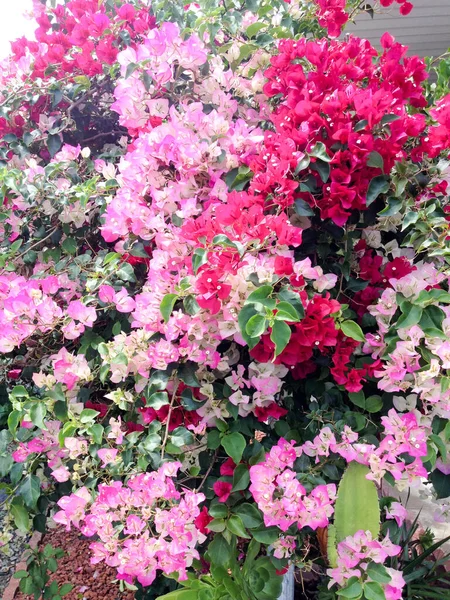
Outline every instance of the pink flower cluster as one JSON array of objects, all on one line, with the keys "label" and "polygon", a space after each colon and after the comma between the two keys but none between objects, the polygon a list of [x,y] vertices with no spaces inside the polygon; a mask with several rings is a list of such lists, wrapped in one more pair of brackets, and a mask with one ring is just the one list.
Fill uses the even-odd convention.
[{"label": "pink flower cluster", "polygon": [[[383,564],[387,558],[397,556],[401,551],[401,547],[393,544],[387,536],[383,541],[373,540],[370,531],[359,531],[354,535],[348,537],[337,545],[337,568],[328,569],[327,573],[330,577],[329,588],[336,584],[343,586],[352,577],[360,578],[365,576],[367,581],[372,581],[366,574],[366,570],[369,563]],[[392,579],[384,586],[385,600],[400,600],[402,596],[402,590],[405,584],[401,572],[390,568],[386,568],[387,573]]]},{"label": "pink flower cluster", "polygon": [[91,544],[93,564],[103,561],[110,566],[117,569],[118,577],[130,583],[136,578],[143,585],[151,585],[159,570],[168,575],[177,571],[180,580],[186,579],[186,570],[199,555],[195,548],[205,540],[205,536],[197,529],[194,522],[200,514],[199,504],[205,500],[205,495],[190,491],[178,492],[173,480],[181,466],[180,462],[164,463],[157,471],[140,474],[129,479],[125,484],[119,481],[99,485],[98,496],[93,500],[89,491],[84,486],[69,496],[65,496],[57,502],[61,510],[55,514],[54,520],[70,529],[72,524],[88,537],[96,535],[100,539]]},{"label": "pink flower cluster", "polygon": [[277,525],[283,532],[296,522],[300,529],[306,526],[316,529],[320,527],[326,527],[334,510],[332,505],[336,496],[336,486],[333,484],[316,486],[309,495],[297,479],[296,473],[292,469],[299,451],[293,445],[282,438],[268,453],[264,462],[255,465],[250,468],[251,492],[264,516],[265,526]]},{"label": "pink flower cluster", "polygon": [[[390,473],[396,481],[405,478],[411,484],[426,476],[427,472],[420,457],[427,455],[427,430],[420,426],[414,413],[399,414],[392,408],[386,417],[382,417],[382,423],[384,427],[384,436],[379,446],[359,441],[358,435],[346,425],[341,435],[341,441],[337,441],[335,435],[329,427],[324,427],[312,442],[307,442],[301,447],[301,451],[319,461],[319,457],[328,457],[332,452],[341,456],[348,462],[356,461],[369,467],[371,472],[366,477],[379,483],[386,473]],[[408,454],[415,459],[407,465],[401,458],[401,454]]]},{"label": "pink flower cluster", "polygon": [[[66,298],[73,294],[74,284],[68,280],[66,276],[50,276],[43,279],[29,279],[13,273],[5,273],[0,275],[0,352],[7,353],[19,346],[28,338],[35,334],[43,334],[50,331],[62,320],[64,313],[56,297],[59,291],[60,298]],[[65,293],[61,293],[63,289],[67,289]]]}]

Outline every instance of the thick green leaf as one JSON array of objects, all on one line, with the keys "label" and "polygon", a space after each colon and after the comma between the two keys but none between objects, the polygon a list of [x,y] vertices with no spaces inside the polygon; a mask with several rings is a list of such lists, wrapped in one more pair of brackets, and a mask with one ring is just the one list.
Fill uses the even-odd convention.
[{"label": "thick green leaf", "polygon": [[378,563],[370,563],[366,571],[368,576],[374,581],[381,583],[389,583],[392,579],[383,565]]},{"label": "thick green leaf", "polygon": [[297,311],[295,307],[289,303],[285,301],[280,301],[276,306],[277,311],[275,319],[279,320],[283,320],[291,322],[297,322],[300,320],[300,316]]},{"label": "thick green leaf", "polygon": [[41,488],[40,481],[38,477],[34,475],[27,475],[24,479],[20,485],[18,489],[18,494],[23,498],[25,503],[28,508],[33,509],[36,507],[37,500],[39,499],[41,492]]},{"label": "thick green leaf", "polygon": [[163,317],[165,323],[167,323],[172,313],[175,304],[179,297],[177,294],[170,293],[166,294],[160,304],[160,311]]},{"label": "thick green leaf", "polygon": [[43,418],[45,418],[47,411],[46,405],[42,402],[37,402],[31,407],[30,412],[31,421],[32,421],[34,425],[40,429],[46,429]]},{"label": "thick green leaf", "polygon": [[198,591],[194,590],[180,589],[169,593],[162,596],[158,596],[158,600],[198,600]]},{"label": "thick green leaf", "polygon": [[364,585],[364,594],[367,600],[386,600],[386,596],[382,587],[379,582],[366,582]]},{"label": "thick green leaf", "polygon": [[257,507],[253,504],[247,503],[243,503],[234,508],[233,512],[239,516],[246,527],[251,529],[260,527],[263,521],[261,514]]},{"label": "thick green leaf", "polygon": [[363,342],[365,341],[365,337],[362,331],[360,326],[355,322],[351,320],[345,320],[340,325],[344,335],[357,341]]},{"label": "thick green leaf", "polygon": [[270,545],[278,539],[280,535],[280,530],[276,527],[272,526],[270,527],[265,527],[262,529],[256,529],[252,530],[252,534],[255,540],[263,544]]},{"label": "thick green leaf", "polygon": [[251,317],[247,323],[245,328],[246,334],[252,338],[259,337],[264,333],[267,327],[267,319],[262,315],[256,314]]},{"label": "thick green leaf", "polygon": [[365,408],[368,412],[373,413],[379,412],[382,408],[383,406],[383,402],[382,398],[378,395],[373,395],[365,399]]},{"label": "thick green leaf", "polygon": [[208,547],[208,554],[212,562],[217,565],[222,566],[226,566],[231,558],[231,549],[230,545],[222,535],[218,533],[214,538]]},{"label": "thick green leaf", "polygon": [[247,466],[243,464],[239,464],[235,469],[233,475],[233,485],[232,492],[243,490],[247,488],[249,484],[250,480],[249,471]]},{"label": "thick green leaf", "polygon": [[245,304],[255,303],[259,303],[263,300],[267,298],[271,295],[273,291],[273,287],[269,285],[263,285],[258,288],[251,293],[245,301]]},{"label": "thick green leaf", "polygon": [[10,507],[10,511],[13,517],[16,527],[21,531],[26,532],[29,530],[30,522],[28,511],[26,509],[23,505],[17,502],[13,502]]},{"label": "thick green leaf", "polygon": [[346,598],[353,600],[354,599],[358,599],[361,597],[363,589],[361,583],[357,581],[354,581],[348,586],[337,591],[337,595]]},{"label": "thick green leaf", "polygon": [[380,168],[382,171],[384,168],[384,160],[382,156],[378,152],[374,151],[372,151],[369,156],[367,163],[367,167],[368,166],[376,168]]},{"label": "thick green leaf", "polygon": [[405,303],[402,307],[403,314],[401,316],[398,320],[396,325],[396,329],[405,328],[409,328],[418,323],[421,319],[423,311],[421,307],[414,305],[409,304],[411,303]]},{"label": "thick green leaf", "polygon": [[232,533],[236,535],[241,538],[250,539],[250,537],[246,531],[243,523],[239,516],[233,514],[229,519],[227,523],[227,528]]},{"label": "thick green leaf", "polygon": [[366,206],[368,206],[374,202],[380,194],[388,193],[389,189],[389,182],[385,176],[377,176],[372,179],[369,185],[366,198]]},{"label": "thick green leaf", "polygon": [[331,162],[332,158],[328,155],[326,147],[322,142],[317,142],[313,148],[313,149],[308,152],[309,155],[313,157],[317,158],[325,162]]},{"label": "thick green leaf", "polygon": [[271,341],[275,344],[275,357],[281,354],[286,347],[290,339],[292,333],[290,327],[283,321],[275,321],[272,327],[272,330],[270,336]]},{"label": "thick green leaf", "polygon": [[314,211],[305,200],[299,198],[295,200],[294,207],[295,212],[300,216],[304,216],[308,217],[310,216],[314,216]]},{"label": "thick green leaf", "polygon": [[226,451],[227,455],[231,457],[236,465],[240,463],[242,456],[247,444],[245,439],[243,435],[237,432],[233,432],[224,436],[221,441],[223,447]]}]

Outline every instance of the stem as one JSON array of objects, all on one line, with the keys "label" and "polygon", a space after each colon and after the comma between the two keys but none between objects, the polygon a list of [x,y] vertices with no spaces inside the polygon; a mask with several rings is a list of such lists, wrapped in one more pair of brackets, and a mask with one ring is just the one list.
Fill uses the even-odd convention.
[{"label": "stem", "polygon": [[171,416],[173,411],[173,408],[179,384],[179,381],[175,375],[174,382],[174,388],[170,402],[169,411],[167,417],[166,427],[161,449],[161,461],[164,457],[164,453],[168,438],[169,434],[169,429]]},{"label": "stem", "polygon": [[211,463],[200,484],[196,490],[196,492],[199,492],[203,486],[213,467],[216,461],[218,454],[218,450],[217,448],[212,459]]}]

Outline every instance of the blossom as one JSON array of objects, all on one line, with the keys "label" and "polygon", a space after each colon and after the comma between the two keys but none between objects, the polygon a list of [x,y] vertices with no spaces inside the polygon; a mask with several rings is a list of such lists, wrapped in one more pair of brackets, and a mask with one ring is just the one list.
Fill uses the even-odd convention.
[{"label": "blossom", "polygon": [[227,500],[230,495],[232,488],[232,484],[228,482],[219,480],[213,484],[214,493],[218,496],[219,502],[225,503]]}]

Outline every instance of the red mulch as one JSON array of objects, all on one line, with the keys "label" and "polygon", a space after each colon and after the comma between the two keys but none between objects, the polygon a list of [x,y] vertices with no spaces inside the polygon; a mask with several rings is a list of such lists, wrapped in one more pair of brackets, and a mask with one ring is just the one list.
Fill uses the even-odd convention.
[{"label": "red mulch", "polygon": [[[90,565],[90,552],[89,547],[91,540],[85,539],[75,530],[67,532],[62,528],[57,528],[44,535],[40,545],[43,548],[47,543],[56,548],[62,548],[65,552],[65,556],[58,561],[58,571],[52,576],[59,584],[72,583],[74,587],[70,593],[64,597],[64,600],[133,600],[135,592],[129,591],[124,593],[120,592],[118,583],[113,583],[116,578],[116,571],[102,563]],[[18,591],[14,600],[30,600],[33,596],[26,596]]]}]

